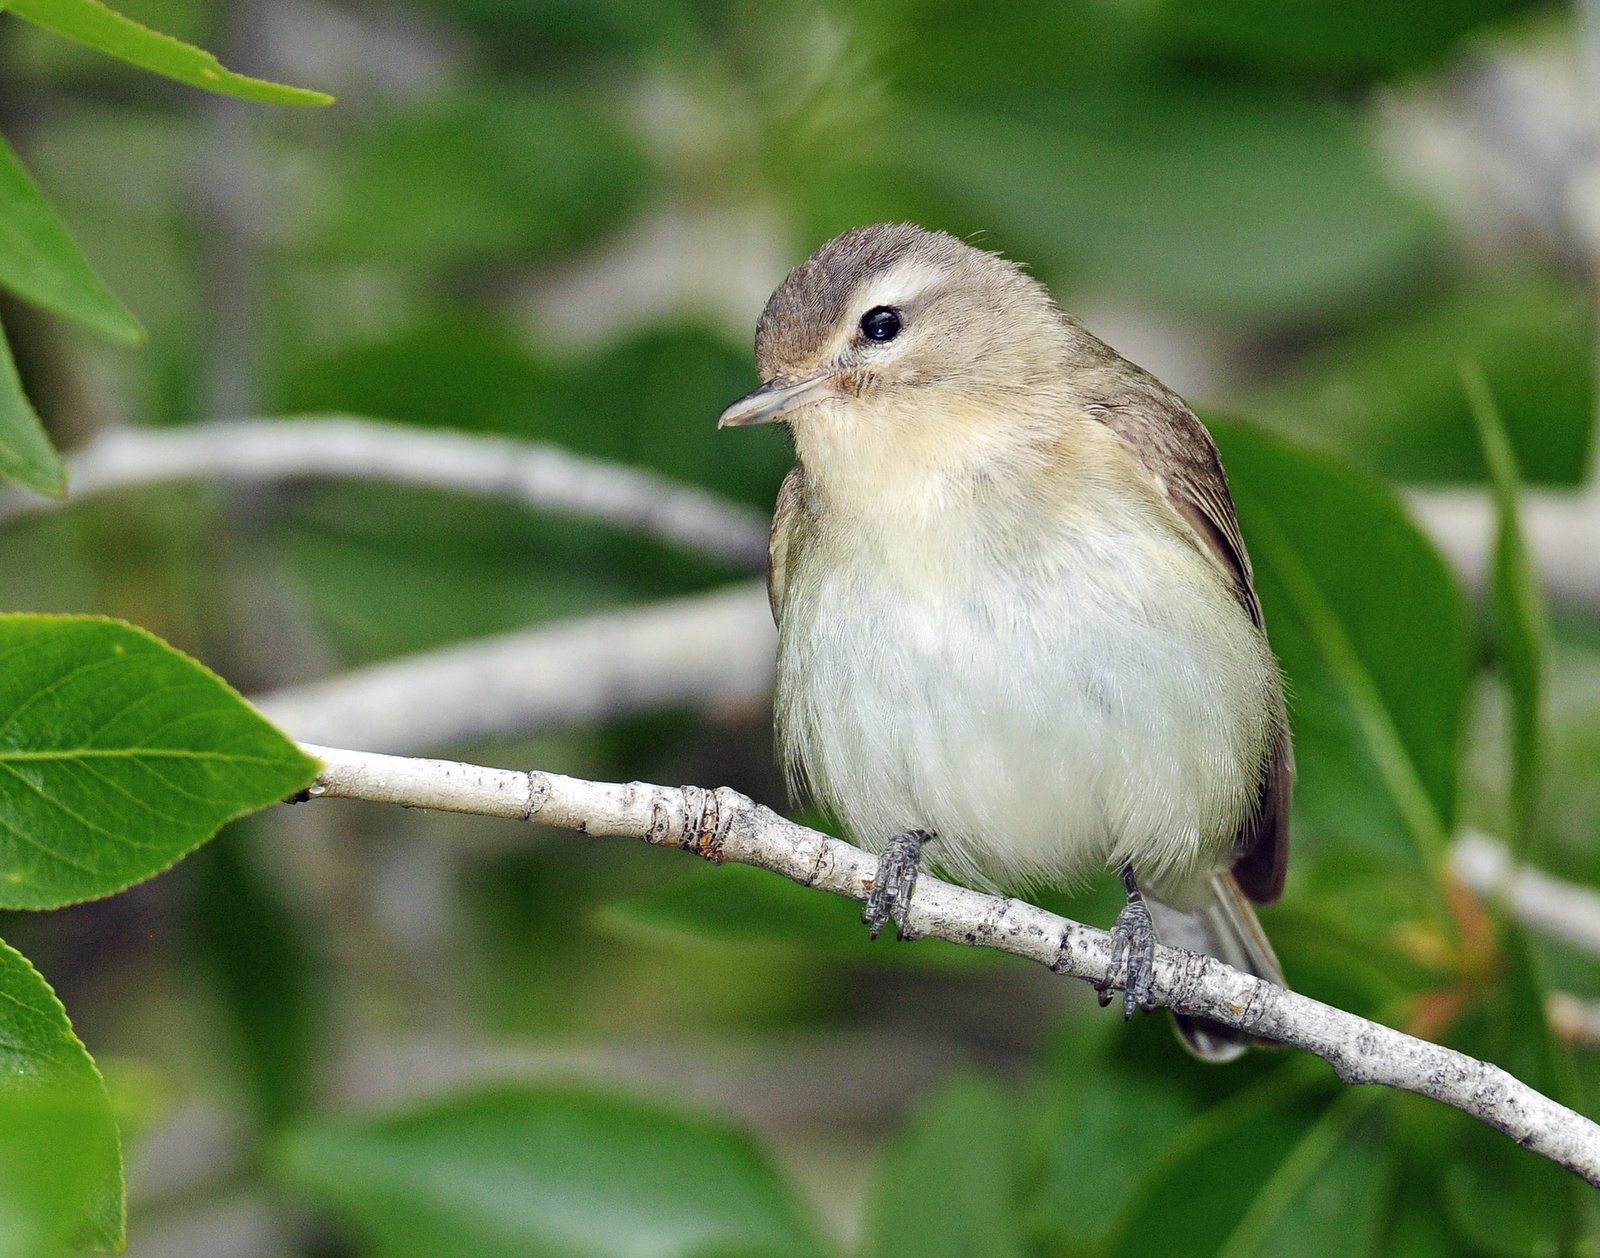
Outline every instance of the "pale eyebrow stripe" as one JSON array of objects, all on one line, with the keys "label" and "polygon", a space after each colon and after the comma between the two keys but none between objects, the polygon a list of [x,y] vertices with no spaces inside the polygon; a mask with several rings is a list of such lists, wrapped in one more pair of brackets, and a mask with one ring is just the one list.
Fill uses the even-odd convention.
[{"label": "pale eyebrow stripe", "polygon": [[924,259],[908,258],[896,264],[863,287],[857,300],[861,313],[878,306],[897,306],[909,303],[944,275],[944,269]]}]

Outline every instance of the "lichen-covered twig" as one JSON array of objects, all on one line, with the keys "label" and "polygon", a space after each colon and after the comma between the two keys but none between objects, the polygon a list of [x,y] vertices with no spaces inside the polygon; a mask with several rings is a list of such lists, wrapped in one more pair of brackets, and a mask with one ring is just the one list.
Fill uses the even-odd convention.
[{"label": "lichen-covered twig", "polygon": [[[851,845],[798,825],[730,789],[601,783],[536,771],[511,771],[445,761],[401,758],[308,745],[303,748],[325,765],[306,796],[352,798],[533,821],[593,835],[626,836],[693,852],[708,859],[756,865],[820,890],[863,901],[875,874],[876,859]],[[1501,1069],[1231,969],[1216,959],[1162,947],[1157,949],[1154,999],[1176,1010],[1210,1018],[1258,1037],[1306,1050],[1328,1061],[1347,1084],[1381,1084],[1434,1098],[1473,1116],[1600,1187],[1600,1126],[1532,1089]],[[1110,936],[1018,900],[996,897],[925,877],[919,879],[907,920],[908,934],[1000,949],[1094,983],[1112,979]]]}]

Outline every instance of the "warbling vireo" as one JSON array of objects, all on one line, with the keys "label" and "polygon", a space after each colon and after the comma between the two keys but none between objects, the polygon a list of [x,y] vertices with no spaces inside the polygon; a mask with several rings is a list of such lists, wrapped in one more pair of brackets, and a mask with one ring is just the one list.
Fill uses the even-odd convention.
[{"label": "warbling vireo", "polygon": [[[1210,435],[1179,397],[1057,308],[1043,286],[1001,257],[910,225],[875,225],[842,234],[791,273],[769,299],[756,330],[756,360],[764,384],[721,414],[721,426],[786,422],[798,457],[779,494],[770,543],[769,589],[779,635],[775,712],[779,747],[793,787],[829,808],[856,841],[881,856],[864,917],[875,936],[889,918],[902,928],[921,852],[956,881],[1007,893],[1080,880],[1097,865],[1120,869],[1128,900],[1113,929],[1126,1016],[1148,1001],[1156,936],[1282,983],[1277,961],[1246,899],[1268,903],[1282,892],[1293,765],[1281,689],[1222,467]],[[1230,1029],[1180,1017],[1180,1033],[1199,1056],[1226,1061],[1244,1048]]]}]

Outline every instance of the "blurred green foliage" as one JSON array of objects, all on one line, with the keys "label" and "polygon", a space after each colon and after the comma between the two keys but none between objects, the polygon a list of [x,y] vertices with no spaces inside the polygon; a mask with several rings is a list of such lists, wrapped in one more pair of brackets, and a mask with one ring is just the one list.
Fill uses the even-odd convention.
[{"label": "blurred green foliage", "polygon": [[1459,369],[1463,357],[1477,363],[1498,405],[1521,473],[1533,482],[1576,486],[1588,475],[1596,402],[1592,361],[1595,332],[1590,299],[1577,283],[1546,277],[1512,277],[1488,287],[1447,293],[1334,340],[1257,394],[1250,410],[1265,423],[1332,452],[1358,458],[1386,476],[1410,482],[1472,482],[1487,476]]},{"label": "blurred green foliage", "polygon": [[290,1134],[281,1154],[286,1179],[304,1184],[314,1197],[343,1205],[359,1218],[377,1253],[402,1258],[430,1258],[441,1253],[471,1253],[496,1258],[530,1255],[581,1254],[625,1258],[641,1254],[670,1258],[715,1254],[751,1258],[813,1258],[825,1252],[790,1191],[749,1138],[726,1124],[599,1093],[542,1090],[489,1092],[457,1098],[404,1116]]},{"label": "blurred green foliage", "polygon": [[[134,44],[107,50],[193,81],[213,63],[100,16],[89,0],[33,0],[0,24],[0,123],[21,159],[0,152],[0,275],[18,371],[0,362],[0,471],[48,489],[59,473],[45,433],[68,446],[99,426],[212,419],[223,369],[239,372],[262,413],[340,412],[520,437],[651,469],[764,508],[790,461],[780,431],[717,435],[714,415],[754,383],[748,334],[762,294],[827,235],[865,221],[902,217],[971,237],[1029,264],[1063,301],[1177,332],[1174,364],[1201,345],[1194,402],[1211,407],[1289,696],[1300,771],[1289,894],[1263,917],[1297,989],[1494,1060],[1585,1113],[1595,1113],[1596,1055],[1549,1032],[1547,992],[1600,990],[1600,960],[1512,928],[1449,881],[1442,851],[1462,822],[1522,839],[1555,874],[1600,885],[1600,641],[1591,607],[1542,615],[1519,542],[1518,485],[1573,486],[1588,476],[1596,408],[1593,295],[1569,257],[1533,236],[1486,250],[1414,181],[1399,182],[1383,112],[1451,86],[1501,49],[1572,51],[1562,13],[1517,2],[1196,0],[982,6],[963,0],[586,0],[395,0],[328,13],[264,0],[138,0],[129,16],[221,50],[243,69],[339,89],[338,110],[230,108],[121,71],[44,29],[97,29]],[[240,1177],[280,1203],[284,1252],[374,1254],[1308,1255],[1560,1255],[1593,1252],[1600,1231],[1589,1191],[1482,1126],[1416,1098],[1340,1087],[1318,1063],[1267,1051],[1217,1070],[1184,1059],[1160,1019],[1115,1025],[1003,957],[936,944],[868,945],[849,906],[747,869],[704,869],[651,849],[382,812],[338,813],[322,835],[239,826],[172,877],[106,904],[4,923],[51,961],[93,1047],[155,1061],[182,1102],[221,1096],[245,1117]],[[115,612],[171,639],[256,689],[488,633],[720,585],[739,573],[614,531],[419,489],[320,484],[251,491],[156,489],[4,527],[0,563],[6,610]],[[663,714],[447,753],[619,779],[727,783],[781,805],[763,714]],[[329,1073],[353,1027],[370,1037],[475,1036],[538,1054],[594,1051],[618,1087],[507,1083],[371,1113],[337,1114]],[[0,1143],[8,1167],[53,1147],[0,1203],[0,1223],[47,1253],[110,1191],[103,1091],[82,1120],[21,1114]],[[784,1103],[829,1129],[822,1153],[770,1119],[762,1141],[681,1097],[750,1113],[745,1083],[705,1083],[754,1042],[801,1060],[820,1042],[881,1059],[841,1120],[814,1077]],[[1492,609],[1480,617],[1386,481],[1494,486],[1501,517]],[[37,903],[101,894],[164,866],[242,804],[79,876]],[[82,1050],[41,979],[18,957],[11,993],[48,1012],[39,1034]],[[695,1086],[659,1087],[628,1053],[654,1041],[692,1063]],[[1110,921],[1114,887],[1040,893],[1083,921]],[[142,351],[90,339],[54,315],[125,341],[146,330]],[[130,980],[97,983],[121,938]],[[120,1225],[106,1209],[88,1239],[111,1245]],[[101,860],[102,846],[78,833],[67,855]],[[224,75],[244,95],[302,97]]]}]

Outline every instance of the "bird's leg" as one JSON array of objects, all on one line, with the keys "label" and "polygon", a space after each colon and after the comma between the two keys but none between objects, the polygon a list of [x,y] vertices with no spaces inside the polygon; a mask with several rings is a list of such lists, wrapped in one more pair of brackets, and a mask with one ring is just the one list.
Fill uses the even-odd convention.
[{"label": "bird's leg", "polygon": [[909,830],[893,836],[883,851],[866,901],[862,920],[869,928],[871,938],[875,940],[886,922],[893,918],[898,939],[906,937],[905,921],[917,873],[922,846],[932,837],[927,831]]},{"label": "bird's leg", "polygon": [[1125,862],[1120,871],[1127,898],[1112,930],[1113,947],[1110,970],[1104,983],[1097,985],[1101,1007],[1108,1005],[1112,998],[1112,989],[1120,972],[1125,970],[1124,995],[1125,1020],[1131,1019],[1135,1008],[1154,1008],[1151,992],[1154,976],[1154,952],[1156,940],[1152,918],[1136,882],[1131,865]]}]

